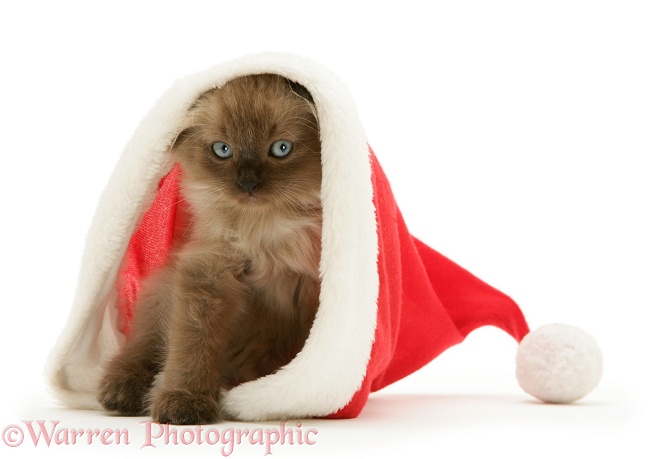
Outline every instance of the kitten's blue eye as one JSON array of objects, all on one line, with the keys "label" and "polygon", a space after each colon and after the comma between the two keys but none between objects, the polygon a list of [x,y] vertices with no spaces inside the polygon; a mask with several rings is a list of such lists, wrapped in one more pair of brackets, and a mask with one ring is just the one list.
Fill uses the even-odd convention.
[{"label": "kitten's blue eye", "polygon": [[224,142],[219,141],[212,144],[212,150],[216,156],[222,159],[227,159],[232,157],[232,149],[229,145]]},{"label": "kitten's blue eye", "polygon": [[285,140],[280,140],[273,143],[270,150],[271,155],[280,158],[287,156],[291,152],[292,148],[292,142]]}]

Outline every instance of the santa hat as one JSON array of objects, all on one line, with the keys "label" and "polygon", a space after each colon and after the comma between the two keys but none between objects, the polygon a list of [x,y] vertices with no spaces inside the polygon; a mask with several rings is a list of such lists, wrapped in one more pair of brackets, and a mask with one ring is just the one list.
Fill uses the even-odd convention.
[{"label": "santa hat", "polygon": [[521,343],[517,358],[517,375],[524,390],[548,402],[569,402],[584,396],[598,383],[601,373],[601,352],[591,337],[577,328],[557,324],[531,333],[517,303],[415,238],[408,231],[377,158],[370,149],[349,92],[332,73],[312,62],[292,55],[264,53],[222,64],[177,82],[143,119],[125,150],[102,195],[86,243],[77,291],[68,323],[52,353],[47,371],[50,385],[66,406],[99,409],[95,394],[106,362],[118,351],[131,324],[136,294],[143,278],[166,261],[176,235],[174,229],[182,201],[179,195],[179,169],[167,153],[187,111],[200,94],[243,74],[276,73],[305,86],[314,98],[320,124],[322,149],[322,200],[323,212],[320,305],[305,346],[291,362],[270,375],[234,387],[222,398],[225,412],[242,421],[311,417],[349,418],[359,415],[371,391],[376,391],[416,371],[451,346],[461,342],[472,330],[485,325],[496,325]]}]

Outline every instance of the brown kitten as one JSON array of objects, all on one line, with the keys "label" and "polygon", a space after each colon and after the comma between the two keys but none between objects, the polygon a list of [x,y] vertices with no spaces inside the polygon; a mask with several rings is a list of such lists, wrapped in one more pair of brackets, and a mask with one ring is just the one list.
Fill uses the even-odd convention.
[{"label": "brown kitten", "polygon": [[304,345],[318,306],[320,243],[322,213],[320,199],[321,173],[319,130],[313,102],[306,89],[275,74],[244,76],[203,94],[189,111],[189,125],[176,138],[171,152],[183,168],[182,186],[193,216],[187,239],[167,266],[147,280],[139,299],[131,337],[106,370],[97,398],[106,409],[133,416],[149,412],[155,421],[176,424],[202,424],[219,420],[220,391],[271,373],[291,361]]}]

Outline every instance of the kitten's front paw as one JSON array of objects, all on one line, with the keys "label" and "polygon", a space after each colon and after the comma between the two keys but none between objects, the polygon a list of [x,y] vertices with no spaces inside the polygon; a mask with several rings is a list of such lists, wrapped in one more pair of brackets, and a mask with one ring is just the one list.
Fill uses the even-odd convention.
[{"label": "kitten's front paw", "polygon": [[154,378],[154,374],[139,364],[134,364],[118,359],[111,362],[103,378],[98,391],[98,401],[106,410],[118,412],[123,415],[136,416],[146,414],[148,410],[145,405],[145,396],[150,388]]},{"label": "kitten's front paw", "polygon": [[181,390],[165,390],[158,393],[154,398],[151,407],[151,415],[154,421],[164,424],[167,423],[183,425],[210,424],[218,421],[221,415],[219,401],[217,397],[203,394],[194,394]]}]

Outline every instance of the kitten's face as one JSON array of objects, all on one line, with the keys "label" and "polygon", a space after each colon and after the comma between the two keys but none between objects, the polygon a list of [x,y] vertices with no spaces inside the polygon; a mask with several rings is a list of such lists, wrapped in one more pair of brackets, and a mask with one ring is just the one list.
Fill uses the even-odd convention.
[{"label": "kitten's face", "polygon": [[186,196],[196,208],[210,209],[233,208],[250,211],[282,208],[295,211],[319,206],[321,172],[319,130],[314,105],[305,89],[277,75],[263,74],[237,78],[218,88],[204,93],[189,112],[189,124],[176,138],[172,151],[184,170],[183,184]]}]

